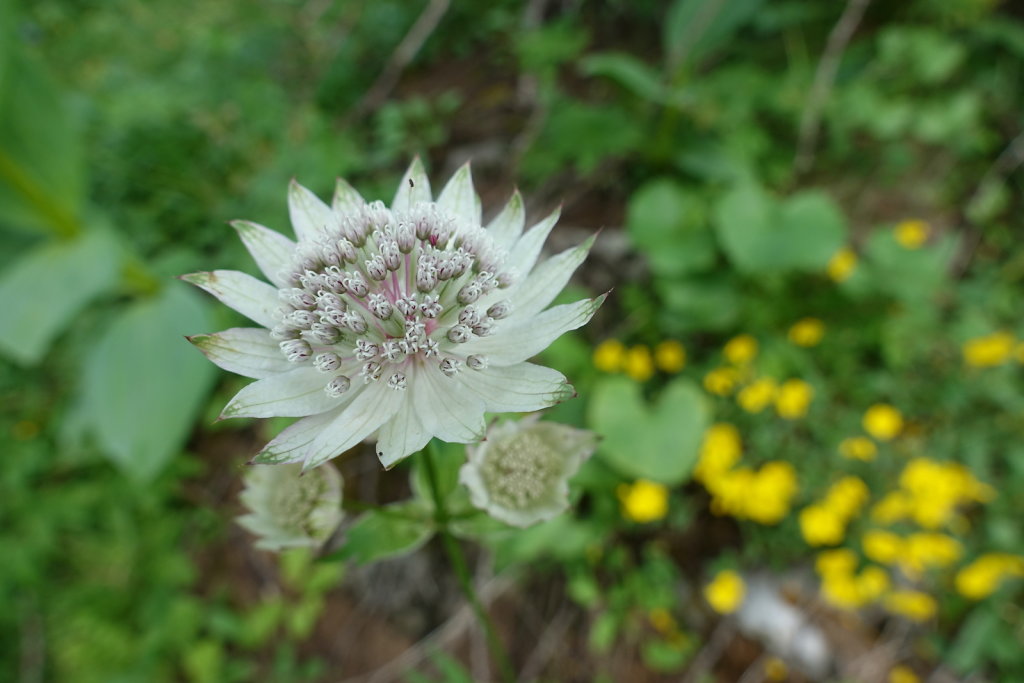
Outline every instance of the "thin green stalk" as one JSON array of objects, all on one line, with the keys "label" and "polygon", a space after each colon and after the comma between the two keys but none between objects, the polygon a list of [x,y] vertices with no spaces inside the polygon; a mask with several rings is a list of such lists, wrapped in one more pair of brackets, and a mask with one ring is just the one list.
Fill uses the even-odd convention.
[{"label": "thin green stalk", "polygon": [[484,631],[488,647],[498,666],[503,682],[513,683],[516,679],[512,665],[489,616],[484,609],[474,589],[465,556],[461,547],[450,531],[448,526],[450,518],[440,491],[435,461],[435,452],[431,443],[423,452],[428,481],[435,504],[435,520],[446,552],[452,564],[462,592],[470,604],[477,619]]}]

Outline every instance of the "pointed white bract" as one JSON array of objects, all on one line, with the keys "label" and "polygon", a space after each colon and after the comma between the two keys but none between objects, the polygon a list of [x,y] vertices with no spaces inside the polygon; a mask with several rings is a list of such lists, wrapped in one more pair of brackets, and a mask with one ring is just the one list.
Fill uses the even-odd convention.
[{"label": "pointed white bract", "polygon": [[588,322],[605,297],[548,307],[590,250],[591,241],[537,265],[538,254],[557,217],[557,212],[525,231],[522,200],[516,192],[504,210],[485,229],[468,165],[461,167],[434,200],[423,165],[416,159],[403,178],[391,206],[365,200],[347,182],[339,180],[330,206],[293,180],[288,192],[289,212],[297,242],[259,224],[237,220],[233,225],[271,285],[235,270],[197,273],[183,277],[267,329],[242,328],[190,338],[209,358],[223,368],[257,379],[231,399],[221,417],[301,417],[254,458],[259,463],[300,463],[309,470],[369,437],[377,437],[377,454],[386,468],[421,448],[432,438],[468,444],[483,439],[485,412],[527,412],[545,408],[575,395],[565,377],[556,371],[526,362],[559,336]]},{"label": "pointed white bract", "polygon": [[460,469],[459,479],[469,490],[473,505],[497,519],[518,527],[525,527],[554,517],[568,508],[568,481],[596,448],[597,440],[595,433],[552,422],[539,422],[536,414],[517,421],[507,421],[490,429],[485,442],[467,448],[467,463]]},{"label": "pointed white bract", "polygon": [[296,547],[319,547],[327,540],[339,525],[343,516],[342,507],[342,477],[335,467],[329,463],[304,473],[300,464],[276,466],[256,465],[247,470],[244,478],[245,488],[239,497],[250,512],[238,518],[239,524],[258,537],[257,547],[275,551]]}]

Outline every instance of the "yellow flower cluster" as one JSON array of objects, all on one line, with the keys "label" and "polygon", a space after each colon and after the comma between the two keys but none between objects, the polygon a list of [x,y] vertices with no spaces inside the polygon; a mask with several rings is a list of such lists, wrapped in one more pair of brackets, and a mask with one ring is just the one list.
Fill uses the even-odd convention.
[{"label": "yellow flower cluster", "polygon": [[791,327],[788,332],[788,337],[791,342],[798,346],[808,348],[813,347],[819,344],[824,336],[825,330],[824,324],[820,319],[809,317],[800,320]]},{"label": "yellow flower cluster", "polygon": [[887,494],[872,507],[871,516],[876,521],[886,525],[909,518],[925,529],[937,529],[953,521],[958,507],[973,502],[986,502],[994,497],[995,491],[989,486],[978,481],[966,467],[955,463],[941,463],[925,458],[915,458],[906,465],[899,478],[899,488]]},{"label": "yellow flower cluster", "polygon": [[848,609],[854,609],[870,603],[880,598],[890,587],[889,575],[881,568],[876,566],[869,566],[857,572],[858,559],[855,553],[847,549],[837,549],[819,553],[816,560],[816,569],[821,579],[821,591],[824,598],[835,606]]},{"label": "yellow flower cluster", "polygon": [[913,250],[919,249],[926,241],[929,235],[930,229],[927,222],[920,220],[906,220],[897,224],[894,229],[894,235],[897,242],[906,249]]},{"label": "yellow flower cluster", "polygon": [[776,524],[788,515],[792,499],[798,489],[795,469],[786,461],[769,461],[756,470],[748,467],[734,468],[742,453],[742,443],[738,431],[731,424],[719,423],[710,427],[705,434],[698,462],[694,471],[695,478],[702,483],[712,496],[711,509],[717,515],[727,514],[740,519],[748,519],[766,525]]},{"label": "yellow flower cluster", "polygon": [[593,353],[592,360],[596,368],[602,372],[613,373],[623,372],[636,381],[643,382],[651,378],[657,369],[672,374],[680,372],[685,366],[686,356],[685,348],[677,340],[665,340],[656,345],[652,353],[651,349],[643,344],[627,347],[618,340],[610,339],[598,344]]},{"label": "yellow flower cluster", "polygon": [[973,600],[980,600],[986,598],[997,590],[1005,578],[1024,578],[1024,556],[1014,555],[1006,553],[989,553],[979,557],[959,571],[955,578],[956,589],[963,596]]},{"label": "yellow flower cluster", "polygon": [[770,378],[759,378],[743,388],[737,395],[737,403],[746,411],[750,413],[759,413],[772,403],[775,398],[778,389],[774,380]]},{"label": "yellow flower cluster", "polygon": [[703,379],[704,388],[710,393],[720,396],[728,396],[733,392],[741,380],[741,373],[735,368],[724,366],[713,369],[708,372]]},{"label": "yellow flower cluster", "polygon": [[810,404],[813,398],[814,392],[813,387],[805,381],[798,379],[789,379],[780,386],[775,397],[775,405],[777,413],[781,418],[792,420],[806,416]]},{"label": "yellow flower cluster", "polygon": [[625,518],[640,523],[654,522],[664,518],[667,514],[669,493],[667,487],[659,483],[642,479],[630,484],[623,484],[619,485],[616,492],[622,507],[622,513]]},{"label": "yellow flower cluster", "polygon": [[735,570],[724,570],[717,573],[710,583],[705,586],[704,593],[706,599],[713,609],[721,614],[729,614],[735,611],[742,603],[745,596],[745,584],[741,576]]},{"label": "yellow flower cluster", "polygon": [[757,356],[759,349],[759,345],[756,339],[752,336],[748,334],[741,334],[729,340],[723,348],[723,354],[727,362],[735,366],[745,366],[751,363]]},{"label": "yellow flower cluster", "polygon": [[814,546],[836,545],[844,539],[849,521],[858,514],[870,494],[866,484],[856,476],[846,476],[831,486],[822,501],[805,507],[800,513],[799,520],[802,535],[808,544]]},{"label": "yellow flower cluster", "polygon": [[1005,363],[1014,355],[1017,348],[1016,340],[1013,335],[1007,332],[995,332],[991,334],[970,339],[962,347],[964,362],[971,367],[982,368],[996,367]]},{"label": "yellow flower cluster", "polygon": [[874,404],[868,408],[862,419],[862,426],[871,436],[880,441],[889,441],[899,435],[904,425],[903,417],[899,410],[888,404]]},{"label": "yellow flower cluster", "polygon": [[852,274],[856,267],[858,262],[858,258],[855,252],[849,247],[841,247],[831,258],[826,267],[827,275],[834,281],[838,283],[846,281]]},{"label": "yellow flower cluster", "polygon": [[839,445],[839,452],[843,457],[865,461],[869,461],[874,460],[878,452],[876,444],[869,438],[861,436],[845,438]]},{"label": "yellow flower cluster", "polygon": [[860,539],[865,556],[879,563],[889,565],[898,565],[906,576],[917,579],[926,569],[949,567],[959,560],[963,553],[963,549],[959,541],[945,534],[933,532],[922,532],[910,534],[905,538],[886,530],[874,529],[865,532]]}]

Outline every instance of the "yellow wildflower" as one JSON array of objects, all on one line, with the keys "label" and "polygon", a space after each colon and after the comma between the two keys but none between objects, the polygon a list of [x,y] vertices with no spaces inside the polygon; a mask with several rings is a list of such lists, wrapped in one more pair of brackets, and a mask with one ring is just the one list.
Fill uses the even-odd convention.
[{"label": "yellow wildflower", "polygon": [[638,382],[643,382],[651,378],[654,373],[654,362],[650,351],[646,345],[637,345],[627,349],[622,367],[628,376]]},{"label": "yellow wildflower", "polygon": [[863,481],[855,476],[845,476],[830,487],[822,504],[844,520],[848,520],[855,515],[862,505],[866,502],[870,495],[869,489]]},{"label": "yellow wildflower", "polygon": [[882,524],[890,524],[904,519],[910,515],[913,504],[912,498],[905,491],[894,491],[887,494],[872,507],[871,516],[873,520]]},{"label": "yellow wildflower", "polygon": [[939,533],[914,533],[906,538],[903,556],[900,561],[906,573],[913,576],[930,567],[942,567],[951,565],[961,557],[963,549],[960,543],[952,537]]},{"label": "yellow wildflower", "polygon": [[806,507],[799,513],[799,522],[802,534],[806,542],[812,546],[834,545],[842,541],[845,535],[845,520],[833,510],[822,505],[815,504]]},{"label": "yellow wildflower", "polygon": [[891,405],[885,404],[874,404],[865,413],[862,421],[864,429],[872,436],[881,441],[888,441],[894,438],[903,430],[903,418],[901,413]]},{"label": "yellow wildflower", "polygon": [[988,335],[971,339],[964,344],[962,350],[964,360],[966,364],[972,367],[983,368],[999,366],[1009,360],[1014,353],[1015,343],[1014,336],[1007,332],[996,332]]},{"label": "yellow wildflower", "polygon": [[797,419],[805,416],[814,393],[813,387],[805,381],[798,379],[789,379],[779,387],[775,400],[776,410],[779,416],[785,419]]},{"label": "yellow wildflower", "polygon": [[739,373],[735,368],[727,367],[719,367],[708,372],[703,379],[703,385],[708,392],[719,396],[726,396],[732,393],[738,383],[740,378]]},{"label": "yellow wildflower", "polygon": [[816,558],[815,567],[817,572],[824,577],[837,575],[852,574],[857,564],[857,557],[854,552],[846,548],[841,548],[819,552]]},{"label": "yellow wildflower", "polygon": [[595,349],[593,353],[592,360],[595,367],[600,371],[610,373],[619,372],[623,367],[626,354],[626,348],[620,341],[613,339],[609,339],[599,344]]},{"label": "yellow wildflower", "polygon": [[623,516],[633,521],[641,523],[656,521],[664,518],[668,510],[668,489],[663,485],[659,483],[641,479],[631,484],[620,484],[616,491],[621,503]]},{"label": "yellow wildflower", "polygon": [[712,512],[717,515],[733,515],[741,518],[745,516],[746,503],[751,489],[756,479],[755,473],[749,468],[744,467],[723,472],[711,479],[704,482],[712,496],[711,507]]},{"label": "yellow wildflower", "polygon": [[855,252],[848,247],[843,247],[836,252],[831,258],[827,265],[826,270],[829,277],[835,282],[840,283],[848,279],[852,274],[858,262],[858,258]]},{"label": "yellow wildflower", "polygon": [[937,604],[934,598],[924,592],[913,590],[897,590],[886,595],[883,600],[884,606],[891,612],[902,615],[912,620],[920,622],[931,618],[937,612]]},{"label": "yellow wildflower", "polygon": [[705,598],[714,610],[722,614],[728,614],[734,612],[742,603],[745,596],[745,585],[741,576],[733,570],[723,570],[718,573],[704,589]]},{"label": "yellow wildflower", "polygon": [[852,609],[862,606],[866,602],[856,579],[853,575],[835,574],[823,577],[821,591],[826,600],[835,606],[847,609]]},{"label": "yellow wildflower", "polygon": [[742,408],[748,412],[753,413],[759,413],[773,401],[776,393],[776,384],[774,380],[770,378],[762,378],[756,380],[752,383],[741,390],[737,396],[737,401]]},{"label": "yellow wildflower", "polygon": [[870,566],[863,569],[856,579],[856,585],[860,598],[865,602],[872,602],[882,596],[890,588],[890,581],[888,573],[880,567],[874,566]]},{"label": "yellow wildflower", "polygon": [[924,458],[915,458],[907,464],[900,476],[899,483],[909,500],[908,513],[920,526],[931,529],[938,528],[951,520],[958,505],[970,502],[984,502],[994,497],[995,491],[990,487],[976,480],[967,468],[955,463],[940,463]]},{"label": "yellow wildflower", "polygon": [[927,239],[929,234],[929,227],[926,222],[919,220],[905,220],[896,225],[894,231],[895,237],[898,243],[906,249],[915,250],[921,247]]},{"label": "yellow wildflower", "polygon": [[733,365],[740,366],[750,363],[757,355],[759,346],[757,340],[752,336],[748,334],[741,334],[729,340],[723,348],[723,353],[727,361]]},{"label": "yellow wildflower", "polygon": [[843,457],[865,461],[871,461],[877,456],[877,447],[873,441],[866,437],[861,436],[845,438],[839,445],[839,452]]},{"label": "yellow wildflower", "polygon": [[685,349],[681,343],[675,340],[664,340],[655,347],[654,353],[655,363],[660,370],[669,373],[677,373],[684,368],[686,361],[686,353]]},{"label": "yellow wildflower", "polygon": [[824,335],[825,329],[824,323],[819,319],[811,317],[807,317],[800,320],[793,325],[789,330],[788,337],[791,342],[802,347],[813,347],[820,343]]},{"label": "yellow wildflower", "polygon": [[744,512],[746,517],[758,523],[768,525],[776,524],[788,515],[791,501],[797,491],[796,471],[790,463],[783,461],[772,461],[765,464],[757,471],[744,504]]},{"label": "yellow wildflower", "polygon": [[980,600],[986,598],[998,589],[1003,579],[1007,577],[1024,577],[1024,557],[1005,553],[990,553],[981,556],[960,570],[955,577],[956,590],[965,597],[972,600]]},{"label": "yellow wildflower", "polygon": [[705,432],[700,451],[700,458],[694,470],[694,477],[701,481],[705,481],[731,468],[740,458],[742,451],[742,444],[740,434],[734,425],[726,423],[714,423]]},{"label": "yellow wildflower", "polygon": [[861,538],[861,543],[865,556],[877,562],[884,564],[895,564],[901,557],[904,551],[904,545],[902,537],[889,531],[875,529],[864,532]]},{"label": "yellow wildflower", "polygon": [[920,678],[909,667],[902,665],[898,665],[889,670],[888,683],[920,683]]}]

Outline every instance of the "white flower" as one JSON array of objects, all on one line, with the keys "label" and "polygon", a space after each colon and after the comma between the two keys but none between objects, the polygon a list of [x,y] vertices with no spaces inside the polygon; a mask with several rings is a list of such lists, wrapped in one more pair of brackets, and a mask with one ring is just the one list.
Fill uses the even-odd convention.
[{"label": "white flower", "polygon": [[556,516],[568,508],[568,480],[575,474],[583,460],[590,456],[596,447],[597,439],[594,433],[551,422],[539,422],[536,415],[517,421],[509,421],[491,428],[485,442],[467,448],[467,461],[460,470],[459,479],[469,490],[472,503],[495,518],[515,526],[524,527]]},{"label": "white flower", "polygon": [[249,468],[244,477],[245,488],[239,497],[251,513],[238,518],[238,523],[258,537],[257,547],[269,550],[279,550],[292,547],[319,547],[335,531],[344,515],[341,508],[342,494],[342,477],[333,465],[327,463],[303,474],[301,464],[274,467],[258,465]]},{"label": "white flower", "polygon": [[536,265],[541,248],[558,217],[557,211],[524,233],[524,208],[518,192],[486,228],[481,227],[481,209],[467,164],[456,173],[434,202],[420,160],[415,160],[402,180],[390,209],[380,202],[367,203],[346,182],[339,180],[331,207],[294,181],[289,190],[289,211],[298,242],[258,224],[242,221],[232,223],[271,285],[237,271],[200,272],[184,277],[265,328],[237,328],[189,339],[223,369],[257,379],[231,399],[221,417],[302,417],[265,447],[254,461],[264,463],[300,462],[311,469],[376,434],[378,456],[386,468],[421,448],[433,437],[460,443],[477,442],[485,431],[484,412],[530,412],[574,396],[574,391],[560,372],[525,362],[562,334],[587,323],[605,296],[547,308],[589,251],[592,239]]}]

